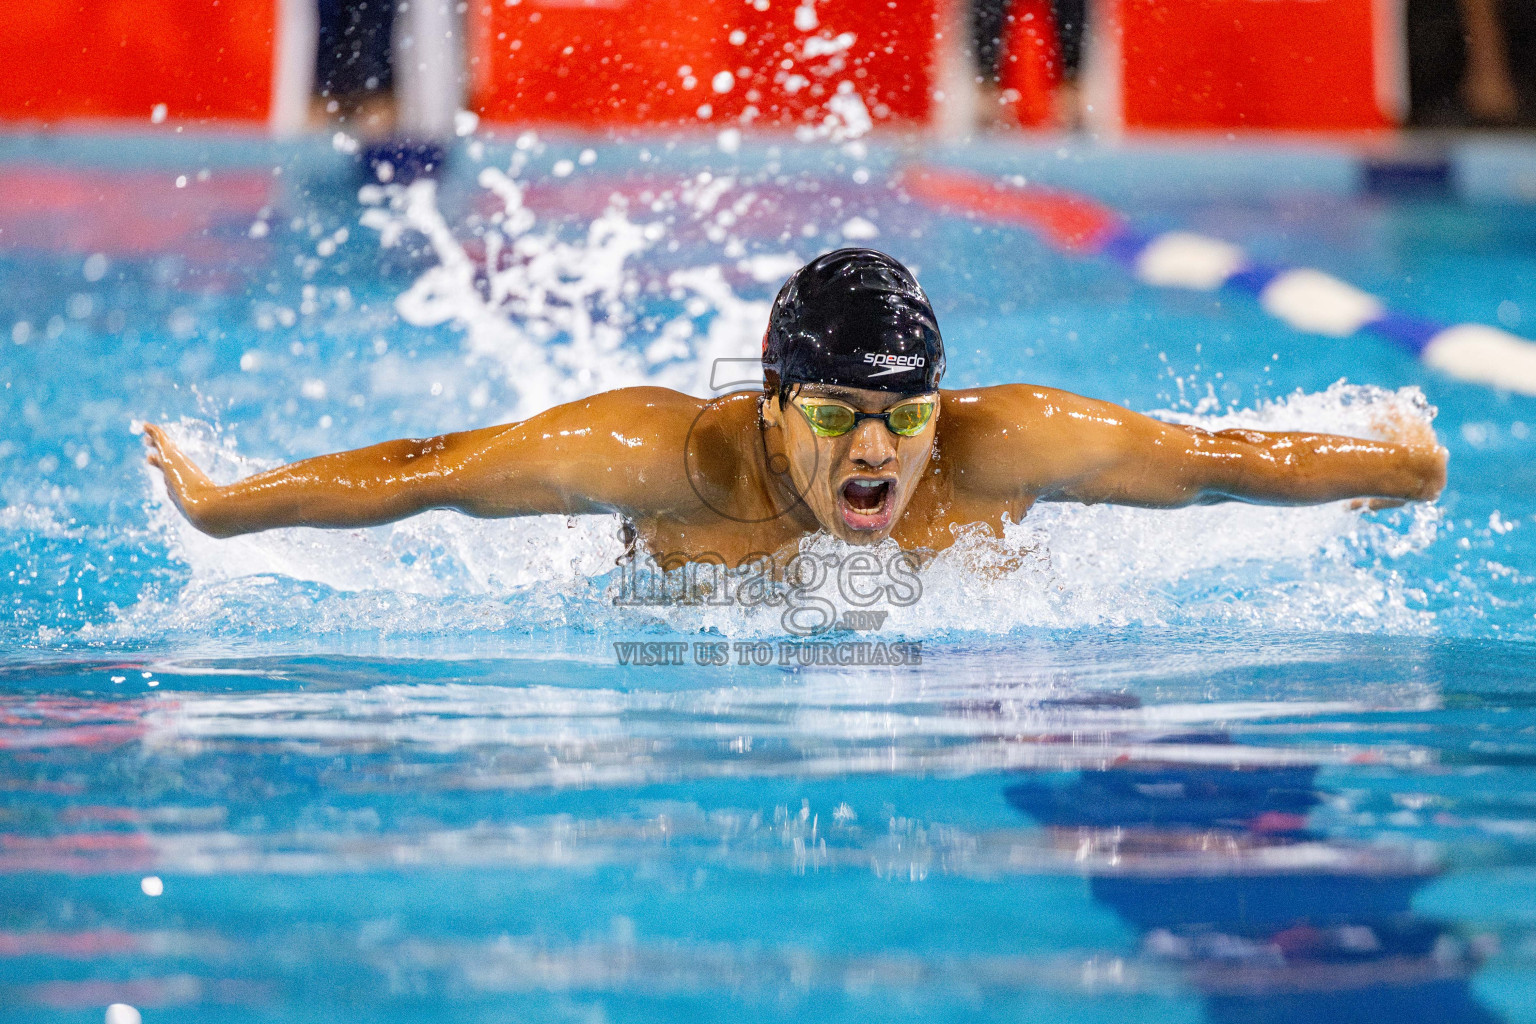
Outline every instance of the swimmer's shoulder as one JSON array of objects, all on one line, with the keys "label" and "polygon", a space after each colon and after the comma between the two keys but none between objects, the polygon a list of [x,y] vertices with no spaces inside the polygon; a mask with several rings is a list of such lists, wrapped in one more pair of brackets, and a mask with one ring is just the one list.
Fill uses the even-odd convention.
[{"label": "swimmer's shoulder", "polygon": [[941,391],[942,402],[941,429],[948,427],[944,434],[961,433],[969,437],[991,440],[1012,435],[1031,426],[1038,426],[1087,402],[1084,398],[1061,390],[1032,384],[1011,383],[992,386]]},{"label": "swimmer's shoulder", "polygon": [[696,415],[706,401],[666,387],[648,385],[619,388],[598,393],[587,398],[573,401],[563,407],[601,414],[613,412],[642,413],[666,416],[692,413]]},{"label": "swimmer's shoulder", "polygon": [[664,488],[672,476],[682,483],[680,454],[705,404],[701,399],[662,387],[635,387],[610,390],[555,406],[525,420],[503,427],[499,438],[514,448],[529,441],[554,443],[577,470],[606,473],[633,473],[642,475],[652,484]]},{"label": "swimmer's shoulder", "polygon": [[724,507],[742,507],[749,523],[767,515],[759,508],[762,471],[750,471],[761,464],[762,444],[759,427],[760,390],[737,392],[706,399],[659,387],[632,387],[607,392],[588,399],[581,416],[597,432],[619,438],[625,449],[614,453],[618,461],[644,477],[647,496],[653,507],[685,521],[705,507],[714,510]]},{"label": "swimmer's shoulder", "polygon": [[1025,384],[1006,384],[994,386],[941,392],[942,408],[938,431],[938,451],[957,494],[1004,495],[1034,494],[1054,476],[1054,467],[1062,454],[1063,445],[1070,446],[1072,418],[1089,400],[1054,388]]},{"label": "swimmer's shoulder", "polygon": [[692,421],[707,409],[712,417],[722,417],[757,422],[761,390],[744,390],[710,398],[701,398],[668,388],[657,386],[634,386],[610,390],[569,404],[603,412],[614,411],[637,412],[666,417],[683,416]]},{"label": "swimmer's shoulder", "polygon": [[696,465],[696,471],[707,477],[717,475],[724,479],[740,480],[739,467],[761,450],[760,417],[760,390],[729,393],[709,400],[691,399],[695,404],[689,423],[687,443],[689,461]]},{"label": "swimmer's shoulder", "polygon": [[633,458],[660,457],[680,467],[687,461],[696,471],[708,475],[717,463],[732,477],[744,453],[755,452],[761,447],[758,428],[760,391],[745,391],[704,399],[663,387],[641,386],[611,390],[561,407],[573,424],[588,429],[622,434]]},{"label": "swimmer's shoulder", "polygon": [[638,431],[656,439],[669,438],[680,439],[685,436],[706,405],[704,400],[668,388],[653,386],[637,386],[610,390],[558,406],[542,415],[565,422],[575,427],[611,428],[627,432]]}]

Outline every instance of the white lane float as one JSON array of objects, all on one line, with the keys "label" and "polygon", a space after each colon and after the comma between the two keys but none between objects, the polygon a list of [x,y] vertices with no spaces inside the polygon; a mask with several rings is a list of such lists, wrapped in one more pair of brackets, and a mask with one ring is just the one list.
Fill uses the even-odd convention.
[{"label": "white lane float", "polygon": [[1108,256],[1125,266],[1137,279],[1152,286],[1210,292],[1226,289],[1251,295],[1266,312],[1298,331],[1339,338],[1370,334],[1389,340],[1437,370],[1458,379],[1524,395],[1536,396],[1536,343],[1496,327],[1479,324],[1449,324],[1390,309],[1381,299],[1329,274],[1313,268],[1272,266],[1252,261],[1240,247],[1224,240],[1178,229],[1149,236],[1134,229],[1121,214],[1094,200],[1074,193],[1008,182],[942,168],[926,167],[907,173],[903,185],[911,196],[948,212],[987,217],[1029,228],[1054,246],[1075,254]]}]

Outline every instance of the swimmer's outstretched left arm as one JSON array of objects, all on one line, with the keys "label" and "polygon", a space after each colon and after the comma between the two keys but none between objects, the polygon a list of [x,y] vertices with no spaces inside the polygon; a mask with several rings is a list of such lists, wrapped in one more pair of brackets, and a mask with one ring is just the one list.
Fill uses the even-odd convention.
[{"label": "swimmer's outstretched left arm", "polygon": [[145,424],[149,463],[161,470],[173,501],[195,527],[212,536],[225,537],[290,526],[350,528],[380,525],[431,509],[446,508],[481,517],[617,512],[629,515],[661,514],[693,498],[678,455],[701,402],[661,388],[630,388],[553,408],[521,422],[422,439],[403,439],[304,460],[226,485],[217,485],[154,424]]},{"label": "swimmer's outstretched left arm", "polygon": [[[1265,504],[1302,505],[1357,498],[1388,502],[1433,500],[1445,485],[1446,455],[1429,426],[1418,421],[1389,425],[1397,441],[1372,440],[1326,434],[1238,429],[1215,432],[1159,421],[1114,405],[1051,389],[1012,385],[957,393],[955,397],[986,394],[972,403],[986,410],[977,417],[978,434],[990,438],[991,458],[966,460],[975,485],[1005,493],[1021,490],[1037,499],[1169,508],[1234,500]],[[956,405],[946,400],[946,415]]]}]

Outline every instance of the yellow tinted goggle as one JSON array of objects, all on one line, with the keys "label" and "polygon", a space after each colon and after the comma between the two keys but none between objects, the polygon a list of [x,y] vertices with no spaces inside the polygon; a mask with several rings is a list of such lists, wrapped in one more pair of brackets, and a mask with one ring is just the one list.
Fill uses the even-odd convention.
[{"label": "yellow tinted goggle", "polygon": [[811,400],[798,400],[794,403],[806,418],[815,434],[821,437],[835,437],[847,435],[864,419],[881,419],[890,431],[900,436],[911,437],[921,432],[931,420],[937,403],[930,397],[901,403],[879,413],[861,412],[839,402]]}]

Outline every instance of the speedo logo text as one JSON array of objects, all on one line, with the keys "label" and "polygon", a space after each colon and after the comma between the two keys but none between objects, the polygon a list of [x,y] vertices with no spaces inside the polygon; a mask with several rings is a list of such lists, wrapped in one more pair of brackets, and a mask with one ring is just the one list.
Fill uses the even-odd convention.
[{"label": "speedo logo text", "polygon": [[877,367],[884,367],[876,372],[868,375],[872,378],[904,372],[921,368],[927,363],[925,357],[918,355],[911,356],[880,353],[865,353],[863,361],[867,364]]}]

